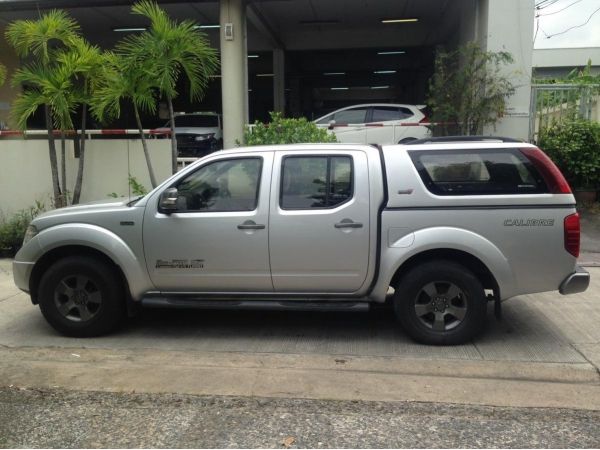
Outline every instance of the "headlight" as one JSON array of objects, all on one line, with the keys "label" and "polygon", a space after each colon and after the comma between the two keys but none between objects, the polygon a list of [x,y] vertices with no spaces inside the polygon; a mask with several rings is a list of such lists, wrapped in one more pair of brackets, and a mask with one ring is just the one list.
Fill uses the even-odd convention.
[{"label": "headlight", "polygon": [[30,224],[27,229],[24,236],[23,242],[23,246],[39,233],[35,226]]},{"label": "headlight", "polygon": [[211,139],[214,137],[214,133],[210,134],[207,134],[199,135],[195,137],[195,141],[203,141]]}]

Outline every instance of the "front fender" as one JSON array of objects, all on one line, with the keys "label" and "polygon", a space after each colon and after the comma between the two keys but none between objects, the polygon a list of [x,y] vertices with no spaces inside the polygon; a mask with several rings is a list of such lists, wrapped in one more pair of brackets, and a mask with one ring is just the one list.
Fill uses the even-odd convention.
[{"label": "front fender", "polygon": [[412,257],[429,250],[449,249],[462,251],[478,258],[490,271],[499,285],[503,300],[517,294],[516,279],[508,260],[498,247],[484,237],[469,230],[451,227],[432,227],[411,232],[393,242],[382,240],[382,254],[381,269],[376,286],[371,295],[375,299],[379,300],[385,297],[388,288],[394,276],[400,267]]},{"label": "front fender", "polygon": [[37,257],[31,255],[36,261],[49,251],[63,246],[83,246],[92,248],[103,253],[121,268],[127,280],[132,298],[137,301],[145,292],[153,289],[142,256],[138,258],[123,239],[109,230],[95,225],[79,223],[71,223],[54,226],[43,230],[26,246],[34,249],[38,248],[40,253]]}]

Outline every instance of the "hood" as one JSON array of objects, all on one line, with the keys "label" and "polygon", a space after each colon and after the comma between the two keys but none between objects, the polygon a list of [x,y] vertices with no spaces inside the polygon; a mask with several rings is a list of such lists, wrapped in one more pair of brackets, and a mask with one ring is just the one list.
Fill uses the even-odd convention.
[{"label": "hood", "polygon": [[92,217],[98,214],[109,214],[130,209],[131,207],[127,205],[133,198],[121,198],[117,199],[109,199],[90,202],[72,206],[65,207],[46,212],[36,217],[32,222],[36,226],[41,225],[42,228],[53,225],[57,223],[82,221],[80,222],[89,222],[93,220]]}]

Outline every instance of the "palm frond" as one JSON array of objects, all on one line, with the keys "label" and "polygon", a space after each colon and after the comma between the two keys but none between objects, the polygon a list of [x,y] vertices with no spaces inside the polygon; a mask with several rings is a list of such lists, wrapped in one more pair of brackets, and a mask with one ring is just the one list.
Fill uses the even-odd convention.
[{"label": "palm frond", "polygon": [[37,89],[30,89],[19,94],[12,104],[10,113],[11,117],[15,122],[18,128],[22,130],[26,129],[27,125],[27,120],[36,112],[38,108],[46,103],[46,99],[41,91]]},{"label": "palm frond", "polygon": [[4,66],[1,62],[0,64],[0,86],[2,86],[6,80],[7,72],[6,66]]},{"label": "palm frond", "polygon": [[211,76],[218,70],[219,64],[217,51],[212,48],[206,35],[198,30],[193,22],[188,20],[179,22],[170,19],[166,12],[154,1],[142,0],[134,5],[132,9],[133,13],[142,15],[150,20],[149,29],[139,34],[126,37],[117,47],[117,52],[126,58],[141,64],[147,61],[152,62],[148,70],[155,81],[157,87],[162,94],[173,98],[177,96],[176,85],[182,75],[186,78],[189,84],[190,97],[193,101],[201,99],[207,87]]},{"label": "palm frond", "polygon": [[52,10],[42,15],[39,20],[17,20],[13,22],[8,26],[5,34],[8,41],[20,56],[34,55],[44,63],[48,63],[51,59],[54,42],[59,41],[63,46],[68,44],[78,35],[80,28],[76,21],[69,16],[65,11],[59,10]]}]

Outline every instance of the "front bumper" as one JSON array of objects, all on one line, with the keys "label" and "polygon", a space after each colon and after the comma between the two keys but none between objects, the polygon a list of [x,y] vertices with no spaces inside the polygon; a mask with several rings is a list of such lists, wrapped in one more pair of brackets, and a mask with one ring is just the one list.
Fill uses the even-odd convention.
[{"label": "front bumper", "polygon": [[559,288],[559,292],[564,295],[573,294],[583,292],[588,288],[590,281],[590,274],[586,270],[579,266],[576,266],[576,271],[567,277],[561,284]]},{"label": "front bumper", "polygon": [[27,293],[30,291],[29,282],[33,268],[35,263],[31,262],[26,262],[18,261],[14,260],[12,265],[14,282],[18,288]]}]

